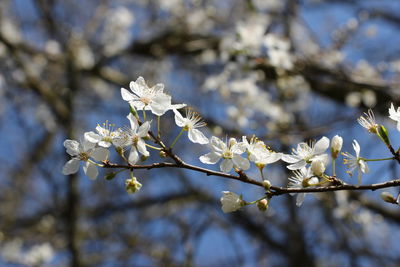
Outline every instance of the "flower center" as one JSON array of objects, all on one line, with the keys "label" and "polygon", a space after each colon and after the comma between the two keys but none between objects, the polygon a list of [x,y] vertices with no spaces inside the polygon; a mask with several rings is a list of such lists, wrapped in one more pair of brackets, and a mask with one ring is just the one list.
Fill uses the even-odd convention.
[{"label": "flower center", "polygon": [[151,99],[147,97],[141,97],[140,100],[142,102],[146,105],[149,105],[151,103]]},{"label": "flower center", "polygon": [[222,157],[226,159],[232,159],[233,157],[233,153],[229,150],[227,150],[223,152]]},{"label": "flower center", "polygon": [[134,135],[132,138],[132,145],[137,146],[139,140],[139,136],[138,135]]},{"label": "flower center", "polygon": [[80,160],[84,161],[88,161],[90,157],[87,153],[83,152],[81,153],[80,153],[78,157],[79,157]]}]

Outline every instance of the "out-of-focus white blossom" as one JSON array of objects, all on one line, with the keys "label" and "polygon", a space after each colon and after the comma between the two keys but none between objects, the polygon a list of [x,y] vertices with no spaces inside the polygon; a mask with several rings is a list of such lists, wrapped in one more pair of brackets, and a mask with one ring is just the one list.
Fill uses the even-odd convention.
[{"label": "out-of-focus white blossom", "polygon": [[264,38],[263,42],[264,44],[267,48],[267,52],[271,65],[281,68],[289,70],[293,68],[294,64],[293,63],[292,57],[289,52],[290,47],[290,43],[287,41],[280,38],[274,34],[267,34]]},{"label": "out-of-focus white blossom", "polygon": [[105,19],[105,24],[104,29],[102,33],[101,40],[105,45],[104,52],[107,56],[115,53],[126,47],[129,43],[131,38],[132,32],[130,28],[133,23],[135,18],[132,12],[128,8],[121,6],[119,6],[114,9],[108,10]]},{"label": "out-of-focus white blossom", "polygon": [[242,142],[237,142],[235,138],[230,138],[228,144],[226,144],[217,137],[213,136],[210,141],[209,145],[212,152],[206,154],[200,157],[200,162],[207,164],[216,164],[222,157],[223,161],[220,165],[220,171],[227,173],[234,167],[246,170],[250,168],[250,164],[249,160],[240,156],[242,154],[246,151],[246,145]]}]

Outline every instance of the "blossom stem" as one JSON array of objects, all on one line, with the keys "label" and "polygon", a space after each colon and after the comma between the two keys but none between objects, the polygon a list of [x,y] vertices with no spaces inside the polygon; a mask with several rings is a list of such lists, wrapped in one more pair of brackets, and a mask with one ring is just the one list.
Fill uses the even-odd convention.
[{"label": "blossom stem", "polygon": [[185,130],[184,129],[184,127],[175,139],[170,147],[172,149],[176,143],[183,133]]},{"label": "blossom stem", "polygon": [[157,117],[157,137],[160,138],[161,136],[160,120],[160,118],[162,117],[158,116]]},{"label": "blossom stem", "polygon": [[366,161],[366,162],[371,161],[379,161],[392,160],[396,158],[394,157],[387,158],[377,159],[368,159],[360,157],[360,159]]},{"label": "blossom stem", "polygon": [[150,145],[146,143],[145,145],[153,149],[158,150],[162,150],[162,148],[160,148]]},{"label": "blossom stem", "polygon": [[259,168],[259,169],[261,176],[262,181],[265,180],[263,172],[263,168]]},{"label": "blossom stem", "polygon": [[257,203],[262,200],[267,198],[267,196],[263,196],[262,198],[249,202],[245,202],[245,205],[252,205]]},{"label": "blossom stem", "polygon": [[104,167],[104,165],[102,164],[100,164],[90,159],[88,159],[88,163],[89,162],[99,167]]},{"label": "blossom stem", "polygon": [[145,106],[142,111],[143,111],[143,120],[146,121],[146,114],[145,107],[147,106]]},{"label": "blossom stem", "polygon": [[334,159],[332,163],[332,166],[333,174],[331,175],[336,176],[336,159]]}]

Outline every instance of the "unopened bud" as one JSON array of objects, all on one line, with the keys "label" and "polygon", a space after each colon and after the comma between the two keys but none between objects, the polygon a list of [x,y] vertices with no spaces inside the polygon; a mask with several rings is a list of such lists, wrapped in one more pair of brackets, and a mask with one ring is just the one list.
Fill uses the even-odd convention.
[{"label": "unopened bud", "polygon": [[159,152],[159,156],[162,158],[166,158],[167,157],[167,153],[166,152],[162,150],[162,151]]},{"label": "unopened bud", "polygon": [[378,129],[378,135],[383,142],[388,146],[390,146],[390,144],[389,135],[387,129],[382,125],[380,125]]},{"label": "unopened bud", "polygon": [[324,162],[321,160],[314,160],[311,165],[311,169],[315,176],[320,176],[324,173],[326,168]]},{"label": "unopened bud", "polygon": [[331,152],[332,158],[336,159],[342,148],[343,142],[343,138],[338,135],[336,135],[332,138],[331,145]]},{"label": "unopened bud", "polygon": [[132,177],[131,179],[127,179],[125,182],[125,186],[126,190],[129,194],[132,194],[138,191],[142,186],[142,184],[141,183],[137,181],[136,177]]},{"label": "unopened bud", "polygon": [[263,182],[263,186],[268,192],[270,190],[271,186],[271,184],[269,180],[263,180],[262,184]]},{"label": "unopened bud", "polygon": [[263,199],[257,202],[257,206],[260,211],[266,211],[268,209],[269,203],[267,199]]},{"label": "unopened bud", "polygon": [[381,199],[385,201],[386,202],[394,204],[398,204],[397,200],[396,199],[393,195],[388,192],[382,192],[380,195]]},{"label": "unopened bud", "polygon": [[130,107],[130,111],[132,114],[133,115],[136,117],[138,117],[138,115],[136,110],[131,104]]},{"label": "unopened bud", "polygon": [[150,157],[148,156],[142,155],[140,159],[142,162],[148,159]]},{"label": "unopened bud", "polygon": [[117,174],[118,173],[112,172],[108,173],[107,173],[104,178],[107,180],[111,180],[115,178]]}]

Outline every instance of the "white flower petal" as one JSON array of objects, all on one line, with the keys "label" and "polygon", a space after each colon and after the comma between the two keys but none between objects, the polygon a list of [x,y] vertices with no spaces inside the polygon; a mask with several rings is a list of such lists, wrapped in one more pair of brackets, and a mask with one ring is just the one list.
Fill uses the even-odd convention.
[{"label": "white flower petal", "polygon": [[141,154],[145,156],[149,156],[150,154],[147,150],[145,143],[142,139],[139,139],[138,143],[137,144],[137,149]]},{"label": "white flower petal", "polygon": [[231,159],[224,159],[221,164],[220,166],[220,170],[225,173],[229,173],[233,167],[233,163]]},{"label": "white flower petal", "polygon": [[175,123],[180,127],[184,127],[186,123],[186,119],[180,114],[180,112],[174,109],[173,110],[173,111],[175,115]]},{"label": "white flower petal", "polygon": [[359,158],[360,150],[360,146],[358,142],[354,139],[353,142],[353,149],[354,149],[356,153],[356,157]]},{"label": "white flower petal", "polygon": [[94,149],[90,155],[91,157],[97,161],[102,161],[107,159],[109,155],[109,150],[103,147],[98,147]]},{"label": "white flower petal", "polygon": [[80,152],[80,148],[79,142],[78,142],[75,140],[70,140],[68,139],[64,141],[64,147],[66,148],[66,152],[70,155],[73,156],[77,156]]},{"label": "white flower petal", "polygon": [[214,136],[212,136],[210,142],[210,144],[212,148],[214,151],[219,153],[222,154],[222,150],[223,152],[226,148],[226,144],[218,138]]},{"label": "white flower petal", "polygon": [[301,160],[301,158],[297,156],[293,155],[285,154],[283,154],[281,160],[282,158],[282,161],[289,163],[295,163]]},{"label": "white flower petal", "polygon": [[77,158],[73,158],[67,162],[66,163],[63,167],[62,172],[65,175],[69,175],[77,172],[79,168],[80,162],[81,161]]},{"label": "white flower petal", "polygon": [[299,207],[301,206],[304,201],[305,197],[305,193],[299,193],[298,195],[297,193],[296,202],[296,206]]},{"label": "white flower petal", "polygon": [[220,160],[221,156],[213,152],[211,152],[204,155],[199,158],[202,163],[207,164],[214,164],[218,162]]},{"label": "white flower petal", "polygon": [[128,158],[128,162],[132,165],[137,164],[135,163],[139,160],[139,156],[138,152],[135,147],[132,147],[130,151],[129,157]]},{"label": "white flower petal", "polygon": [[96,145],[97,144],[93,143],[86,139],[86,136],[84,136],[84,138],[82,142],[83,151],[87,152],[94,148]]},{"label": "white flower petal", "polygon": [[150,131],[150,126],[151,126],[149,121],[147,121],[141,125],[138,130],[138,133],[137,133],[139,137],[143,137],[147,136],[149,129]]},{"label": "white flower petal", "polygon": [[241,142],[234,144],[231,149],[232,152],[236,154],[241,154],[245,152],[247,148],[245,143]]},{"label": "white flower petal", "polygon": [[232,160],[235,165],[236,166],[243,170],[246,170],[250,168],[250,164],[249,160],[240,156],[236,154],[236,155],[233,156]]},{"label": "white flower petal", "polygon": [[91,179],[96,179],[98,175],[98,173],[97,166],[90,162],[86,162],[86,163],[83,167],[85,174]]},{"label": "white flower petal", "polygon": [[84,138],[90,142],[95,144],[102,140],[102,136],[99,135],[92,131],[88,132],[87,131],[84,135]]},{"label": "white flower petal", "polygon": [[321,154],[325,152],[329,147],[330,139],[324,136],[316,143],[313,150],[313,154]]},{"label": "white flower petal", "polygon": [[300,160],[302,161],[299,161],[293,164],[287,166],[288,169],[291,170],[295,170],[300,169],[306,166],[306,162],[304,160]]},{"label": "white flower petal", "polygon": [[138,122],[134,115],[131,113],[130,112],[127,116],[128,120],[130,121],[131,129],[136,132],[136,131],[139,126]]},{"label": "white flower petal", "polygon": [[105,148],[108,148],[113,144],[107,141],[100,141],[99,140],[98,145]]},{"label": "white flower petal", "polygon": [[121,88],[121,95],[123,100],[128,101],[132,101],[138,98],[134,96],[134,95],[124,88]]},{"label": "white flower petal", "polygon": [[204,136],[204,134],[200,131],[196,129],[190,129],[188,132],[188,134],[189,140],[193,142],[194,143],[205,144],[209,143],[209,142],[208,138]]}]

